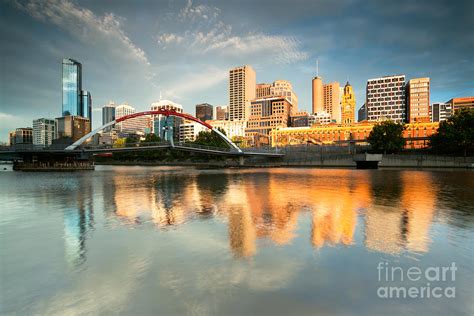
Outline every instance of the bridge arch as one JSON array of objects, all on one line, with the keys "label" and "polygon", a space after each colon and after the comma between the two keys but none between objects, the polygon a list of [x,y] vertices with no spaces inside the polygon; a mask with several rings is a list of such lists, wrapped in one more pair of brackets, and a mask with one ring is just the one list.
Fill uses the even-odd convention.
[{"label": "bridge arch", "polygon": [[126,120],[142,116],[149,115],[159,115],[180,117],[188,120],[193,121],[202,125],[208,129],[215,132],[228,144],[234,149],[239,152],[243,151],[225,135],[216,128],[190,115],[185,113],[181,113],[171,110],[159,109],[161,110],[154,110],[135,113],[121,117],[93,130],[89,133],[78,140],[66,148],[66,150],[74,150],[94,135],[108,127]]}]

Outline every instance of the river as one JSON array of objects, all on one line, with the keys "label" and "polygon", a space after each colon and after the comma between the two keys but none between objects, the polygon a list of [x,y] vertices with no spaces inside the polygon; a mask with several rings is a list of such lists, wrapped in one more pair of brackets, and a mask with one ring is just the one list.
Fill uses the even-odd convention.
[{"label": "river", "polygon": [[[35,314],[214,315],[432,315],[474,315],[474,254],[474,172],[466,170],[366,170],[291,168],[259,169],[199,169],[175,167],[145,167],[97,166],[96,171],[69,173],[27,173],[9,171],[0,173],[0,314]],[[417,288],[418,297],[395,297],[386,293],[390,287]],[[411,268],[420,270],[421,276],[416,281],[405,273]],[[446,268],[443,280],[436,274]],[[422,287],[427,288],[424,297],[419,296]]]}]

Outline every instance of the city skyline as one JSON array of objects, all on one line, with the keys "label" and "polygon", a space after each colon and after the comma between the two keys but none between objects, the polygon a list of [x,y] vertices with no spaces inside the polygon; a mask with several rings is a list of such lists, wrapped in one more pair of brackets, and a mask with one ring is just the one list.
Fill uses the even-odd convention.
[{"label": "city skyline", "polygon": [[[145,19],[139,21],[121,4],[106,8],[97,3],[85,2],[52,1],[47,3],[12,1],[2,5],[2,41],[11,44],[1,48],[3,74],[9,75],[9,80],[2,79],[1,123],[0,141],[6,141],[10,130],[31,125],[32,120],[41,117],[52,118],[59,117],[61,105],[60,60],[65,57],[77,59],[84,65],[83,82],[94,97],[93,126],[99,126],[101,121],[101,108],[111,100],[120,103],[127,102],[139,111],[147,110],[152,102],[159,100],[160,90],[165,97],[183,104],[185,112],[193,113],[195,105],[201,103],[228,104],[228,69],[249,63],[256,70],[258,83],[281,79],[290,81],[298,97],[300,110],[311,111],[311,80],[316,74],[316,59],[319,59],[319,74],[325,82],[345,82],[347,77],[354,88],[357,102],[355,111],[362,107],[367,79],[403,73],[408,78],[431,77],[431,103],[444,102],[454,97],[472,95],[474,73],[472,57],[466,55],[465,51],[472,51],[472,36],[466,30],[472,29],[473,23],[469,18],[473,4],[467,1],[449,5],[442,1],[401,6],[381,5],[371,2],[301,3],[278,24],[271,21],[271,15],[285,8],[276,5],[271,14],[253,5],[243,4],[237,17],[232,15],[234,3],[186,2],[147,4],[134,9]],[[371,30],[379,19],[386,19],[380,31]],[[440,22],[456,15],[456,25],[447,25]],[[247,23],[256,13],[261,17],[259,24]],[[344,21],[336,18],[357,9]],[[365,17],[364,12],[376,11],[378,15]],[[408,18],[424,13],[414,22]],[[159,17],[152,20],[155,11]],[[154,46],[147,46],[150,39]],[[334,16],[338,22],[330,21]]]}]

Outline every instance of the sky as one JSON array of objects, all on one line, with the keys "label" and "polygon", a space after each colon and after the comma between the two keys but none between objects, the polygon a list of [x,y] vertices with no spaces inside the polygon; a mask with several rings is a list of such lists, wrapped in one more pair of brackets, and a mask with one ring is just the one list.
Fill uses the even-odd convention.
[{"label": "sky", "polygon": [[32,120],[41,117],[55,118],[61,116],[61,58],[70,57],[83,64],[83,89],[91,91],[93,102],[93,127],[101,126],[101,107],[111,100],[118,104],[127,102],[139,111],[149,109],[152,102],[162,97],[183,105],[185,111],[194,114],[194,105],[206,102],[215,105],[228,105],[228,70],[247,63],[256,70],[257,82],[272,82],[278,79],[290,80],[298,97],[300,110],[311,110],[311,79],[316,75],[316,60],[319,60],[319,74],[325,82],[339,81],[342,85],[348,80],[355,89],[357,108],[364,104],[367,79],[396,74],[405,74],[407,79],[426,76],[431,78],[431,102],[446,101],[454,97],[474,96],[474,1],[470,0],[399,0],[395,1],[359,0],[331,0],[291,1],[283,0],[199,1],[195,0],[163,1],[90,0],[82,1],[60,0],[0,0],[0,74],[0,141],[7,141],[9,131],[18,127],[32,126]]}]

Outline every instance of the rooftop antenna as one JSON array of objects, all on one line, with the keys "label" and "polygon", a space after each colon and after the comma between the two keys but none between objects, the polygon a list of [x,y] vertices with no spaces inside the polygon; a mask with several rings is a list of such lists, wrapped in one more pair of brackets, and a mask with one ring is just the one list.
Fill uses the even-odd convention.
[{"label": "rooftop antenna", "polygon": [[316,64],[316,71],[317,69],[316,74],[318,78],[319,76],[319,59],[317,59]]},{"label": "rooftop antenna", "polygon": [[160,89],[160,92],[159,101],[163,100],[162,99],[162,94]]}]

